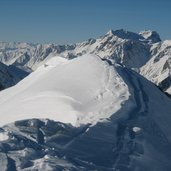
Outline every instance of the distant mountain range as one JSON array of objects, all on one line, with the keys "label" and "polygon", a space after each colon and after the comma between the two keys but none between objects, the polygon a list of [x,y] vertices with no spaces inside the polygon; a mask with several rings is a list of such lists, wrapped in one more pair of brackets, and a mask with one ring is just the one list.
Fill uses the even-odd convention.
[{"label": "distant mountain range", "polygon": [[113,62],[119,63],[124,66],[135,70],[148,79],[153,82],[163,90],[169,94],[171,94],[170,64],[171,52],[171,41],[167,40],[162,42],[158,33],[154,31],[142,31],[138,34],[121,29],[115,31],[111,30],[104,35],[96,39],[91,38],[83,42],[70,45],[44,44],[17,43],[13,42],[5,43],[7,42],[0,42],[0,62],[1,62],[7,65],[11,65],[28,72],[30,72],[36,69],[41,65],[46,62],[54,56],[60,56],[65,58],[70,59],[80,56],[87,53],[91,54],[95,54],[99,56],[103,59],[107,59]]}]

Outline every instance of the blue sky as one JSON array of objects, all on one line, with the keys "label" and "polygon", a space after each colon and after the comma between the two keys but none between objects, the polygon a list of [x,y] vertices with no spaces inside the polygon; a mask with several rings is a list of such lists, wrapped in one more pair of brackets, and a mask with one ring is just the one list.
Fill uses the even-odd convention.
[{"label": "blue sky", "polygon": [[80,42],[91,37],[97,37],[106,33],[110,29],[114,29],[112,30],[123,28],[130,31],[138,32],[145,29],[149,29],[158,31],[163,39],[171,39],[171,0],[0,0],[0,41],[20,41],[40,43],[47,43],[52,42],[60,44]]}]

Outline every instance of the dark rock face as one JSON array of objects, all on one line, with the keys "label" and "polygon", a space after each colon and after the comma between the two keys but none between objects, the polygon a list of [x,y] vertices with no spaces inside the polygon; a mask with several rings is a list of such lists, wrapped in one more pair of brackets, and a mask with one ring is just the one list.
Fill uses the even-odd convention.
[{"label": "dark rock face", "polygon": [[159,86],[160,89],[164,91],[168,89],[171,85],[171,76],[170,76],[166,78],[161,82],[160,82],[158,86]]},{"label": "dark rock face", "polygon": [[114,30],[116,31],[111,30],[110,33],[113,34],[113,35],[118,37],[122,39],[128,39],[136,41],[139,41],[144,39],[144,37],[136,33],[124,30],[125,29],[120,29],[118,30]]},{"label": "dark rock face", "polygon": [[[91,128],[89,125],[85,125],[79,128],[75,128],[70,125],[60,123],[49,120],[44,121],[36,119],[34,119],[19,121],[1,128],[1,132],[7,132],[9,137],[8,139],[0,142],[0,157],[1,171],[9,170],[10,171],[31,170],[35,171],[50,170],[55,171],[59,170],[84,171],[88,170],[109,171],[115,170],[124,171],[133,171],[138,169],[141,171],[148,170],[146,171],[156,170],[157,166],[153,166],[143,159],[146,155],[148,149],[147,145],[158,146],[158,144],[155,145],[155,141],[158,141],[158,135],[154,132],[149,132],[150,129],[158,129],[157,125],[154,127],[153,121],[147,120],[140,116],[140,118],[135,120],[135,116],[132,117],[125,120],[120,120],[112,119],[106,123],[99,123]],[[138,132],[133,131],[134,124],[138,123],[142,130]],[[166,165],[161,166],[162,160],[158,165],[168,171],[171,167]],[[154,139],[146,140],[152,135],[156,134],[156,139]],[[168,157],[170,154],[170,149],[166,149],[168,152]],[[149,155],[150,159],[155,159],[155,157]],[[160,148],[169,148],[162,145]]]},{"label": "dark rock face", "polygon": [[156,43],[161,41],[161,39],[159,35],[156,31],[152,31],[151,37],[150,35],[148,38],[148,40],[152,40],[153,43]]},{"label": "dark rock face", "polygon": [[145,31],[140,32],[140,35],[150,42],[150,43],[154,43],[161,42],[161,39],[159,35],[156,31],[152,31],[149,30]]},{"label": "dark rock face", "polygon": [[0,63],[0,90],[2,90],[6,88],[10,87],[16,84],[17,83],[29,74],[29,73],[18,68],[15,68],[17,67],[10,65],[12,66],[7,66],[4,64]]},{"label": "dark rock face", "polygon": [[1,82],[0,85],[0,91],[4,89],[5,89],[3,85],[2,84]]}]

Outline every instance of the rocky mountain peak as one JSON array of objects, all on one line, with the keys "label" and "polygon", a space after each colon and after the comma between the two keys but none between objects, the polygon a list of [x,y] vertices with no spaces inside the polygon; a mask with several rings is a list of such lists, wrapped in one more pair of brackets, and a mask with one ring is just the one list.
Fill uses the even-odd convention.
[{"label": "rocky mountain peak", "polygon": [[145,38],[145,39],[150,41],[152,43],[156,43],[161,41],[161,39],[159,35],[156,31],[146,30],[144,31],[142,31],[138,34],[140,35]]},{"label": "rocky mountain peak", "polygon": [[122,39],[126,39],[137,40],[137,41],[142,39],[144,38],[140,35],[136,33],[132,32],[122,29],[120,29],[113,31],[114,30],[109,30],[106,35],[113,36],[115,36]]}]

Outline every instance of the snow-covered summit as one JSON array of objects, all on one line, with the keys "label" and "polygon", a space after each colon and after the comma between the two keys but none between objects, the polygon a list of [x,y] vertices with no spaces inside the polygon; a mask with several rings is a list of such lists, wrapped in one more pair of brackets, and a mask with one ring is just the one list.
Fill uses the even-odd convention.
[{"label": "snow-covered summit", "polygon": [[76,126],[83,124],[91,123],[94,124],[109,117],[118,110],[120,109],[122,103],[128,99],[129,95],[128,88],[113,66],[111,66],[106,62],[94,55],[86,55],[70,60],[59,57],[53,58],[39,68],[15,86],[0,93],[0,116],[2,114],[1,125],[18,120],[33,118],[48,118],[66,123],[70,123]]}]

